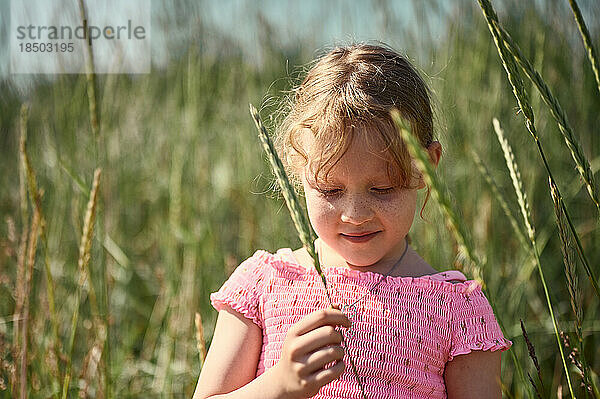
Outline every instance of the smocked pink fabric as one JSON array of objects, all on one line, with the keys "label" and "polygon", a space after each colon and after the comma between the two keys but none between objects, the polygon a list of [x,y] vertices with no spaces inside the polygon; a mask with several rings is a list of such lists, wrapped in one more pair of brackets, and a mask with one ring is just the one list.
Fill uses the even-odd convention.
[{"label": "smocked pink fabric", "polygon": [[[347,306],[361,299],[354,307],[342,309],[352,322],[352,327],[342,330],[368,398],[447,398],[443,374],[445,365],[456,356],[476,350],[503,351],[513,344],[503,336],[490,305],[476,282],[467,280],[459,271],[448,271],[421,277],[386,277],[373,292],[368,292],[381,278],[380,274],[353,270],[342,267],[324,269],[333,303]],[[217,311],[228,306],[254,321],[263,331],[263,345],[256,373],[257,377],[278,362],[288,329],[311,312],[328,306],[322,282],[316,271],[306,269],[297,262],[289,248],[284,248],[273,254],[260,250],[242,263],[220,289],[209,298]],[[353,398],[361,397],[360,390],[349,365],[347,351],[345,361],[348,366],[340,378],[323,387],[314,398],[324,399]]]}]

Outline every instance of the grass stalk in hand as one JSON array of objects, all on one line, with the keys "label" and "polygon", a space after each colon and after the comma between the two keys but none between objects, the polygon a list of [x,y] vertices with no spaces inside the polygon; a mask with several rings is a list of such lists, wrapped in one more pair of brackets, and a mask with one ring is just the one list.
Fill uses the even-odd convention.
[{"label": "grass stalk in hand", "polygon": [[[282,192],[287,206],[292,218],[300,239],[303,245],[313,260],[315,268],[321,278],[329,304],[333,307],[333,303],[330,296],[325,276],[321,268],[314,244],[315,236],[305,215],[302,210],[294,189],[289,180],[286,174],[282,163],[278,156],[274,146],[261,120],[257,110],[251,103],[250,105],[250,112],[252,116],[259,133],[259,137]],[[363,385],[358,375],[357,369],[352,357],[348,353],[348,357],[352,371],[355,376],[361,390],[363,398],[366,399],[366,396]],[[342,333],[342,340],[347,352],[348,346]]]}]

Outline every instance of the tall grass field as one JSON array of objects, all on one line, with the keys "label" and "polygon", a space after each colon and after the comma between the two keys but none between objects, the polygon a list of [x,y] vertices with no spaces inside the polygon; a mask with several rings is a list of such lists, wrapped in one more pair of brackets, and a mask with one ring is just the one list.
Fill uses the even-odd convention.
[{"label": "tall grass field", "polygon": [[[222,2],[222,10],[212,4],[180,0],[153,5],[154,61],[150,74],[1,75],[0,90],[0,398],[104,398],[191,397],[211,339],[217,314],[208,301],[239,263],[259,249],[297,248],[302,245],[259,139],[247,104],[254,103],[269,134],[277,126],[286,94],[301,80],[309,62],[333,45],[378,39],[405,53],[421,71],[435,96],[436,135],[444,150],[437,172],[424,170],[433,195],[411,229],[412,246],[437,270],[460,269],[470,278],[480,279],[512,348],[502,355],[502,391],[506,398],[600,398],[600,190],[600,80],[598,72],[600,9],[596,0],[547,0],[534,2],[507,0],[328,2],[324,3]],[[422,156],[406,137],[413,158]],[[296,16],[307,28],[293,27]]]}]

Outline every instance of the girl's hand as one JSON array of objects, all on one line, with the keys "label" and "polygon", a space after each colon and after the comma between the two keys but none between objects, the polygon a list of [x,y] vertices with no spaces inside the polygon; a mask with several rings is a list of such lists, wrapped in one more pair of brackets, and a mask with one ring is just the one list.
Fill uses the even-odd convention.
[{"label": "girl's hand", "polygon": [[[285,339],[280,360],[275,367],[273,371],[276,377],[275,381],[281,384],[283,389],[286,393],[286,398],[307,398],[316,395],[321,387],[336,379],[343,373],[345,366],[343,360],[344,350],[341,346],[342,336],[340,332],[336,330],[334,326],[350,327],[351,322],[340,310],[329,308],[312,312],[290,328]],[[332,362],[337,362],[333,366],[325,369],[324,366]]]}]

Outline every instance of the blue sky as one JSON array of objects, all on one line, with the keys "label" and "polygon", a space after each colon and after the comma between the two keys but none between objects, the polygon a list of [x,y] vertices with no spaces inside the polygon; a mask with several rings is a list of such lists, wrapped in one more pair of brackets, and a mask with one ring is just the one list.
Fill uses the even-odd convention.
[{"label": "blue sky", "polygon": [[[458,4],[476,4],[475,0],[374,0],[370,1],[332,0],[305,0],[301,1],[253,0],[139,0],[147,1],[152,10],[152,59],[155,67],[160,67],[174,52],[177,45],[194,40],[209,50],[232,43],[238,44],[250,62],[261,63],[259,13],[274,29],[274,44],[286,47],[300,41],[307,44],[316,51],[324,47],[353,40],[381,40],[401,51],[409,51],[415,58],[426,57],[418,52],[422,47],[418,41],[443,40],[447,23],[460,23],[460,16],[452,12]],[[0,78],[8,76],[10,0],[0,0]],[[579,0],[580,6],[593,32],[597,30],[600,18],[597,0]],[[500,12],[512,2],[495,0],[494,4]],[[119,0],[103,1],[87,1],[91,8],[96,7]],[[565,18],[570,21],[572,17],[565,1],[558,4],[566,8]],[[546,9],[551,0],[537,0]],[[206,28],[203,38],[198,34],[201,24]],[[44,0],[50,6],[60,0]],[[77,0],[66,0],[72,3],[76,11]],[[206,31],[214,34],[206,36]],[[110,13],[110,9],[102,11]]]},{"label": "blue sky", "polygon": [[[415,27],[415,12],[412,0],[380,1],[353,1],[333,0],[324,2],[319,0],[289,1],[266,0],[262,1],[238,0],[227,0],[196,2],[147,0],[152,8],[152,53],[154,64],[158,66],[164,63],[177,43],[192,38],[200,19],[207,30],[219,33],[210,37],[199,38],[209,47],[222,45],[221,37],[225,37],[241,47],[250,61],[260,62],[259,40],[260,20],[256,17],[260,14],[276,31],[275,43],[284,46],[300,41],[307,41],[316,48],[351,40],[382,40],[395,47],[403,48],[406,44],[396,37],[390,37],[385,28],[386,17],[393,21],[401,21],[402,28]],[[15,28],[10,28],[10,0],[0,0],[0,76],[7,76],[9,61],[9,34],[14,34]],[[39,13],[53,13],[57,7],[66,14],[65,6],[58,6],[60,0],[44,0],[37,9]],[[99,5],[107,2],[87,2],[91,13],[111,13],[110,9]],[[72,13],[78,13],[77,1],[67,1],[73,5]],[[181,24],[182,16],[187,21]],[[183,2],[185,9],[180,9]],[[430,26],[441,26],[437,23]]]}]

